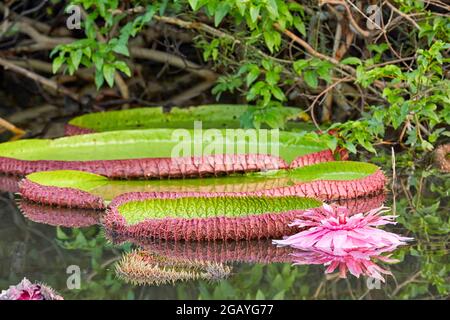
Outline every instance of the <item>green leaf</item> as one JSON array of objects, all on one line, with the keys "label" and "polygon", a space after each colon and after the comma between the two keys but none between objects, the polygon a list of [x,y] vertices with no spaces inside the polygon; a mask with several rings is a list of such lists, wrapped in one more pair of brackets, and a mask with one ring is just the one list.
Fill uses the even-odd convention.
[{"label": "green leaf", "polygon": [[273,300],[284,300],[285,292],[284,290],[279,292],[273,297]]},{"label": "green leaf", "polygon": [[167,7],[168,3],[169,0],[162,0],[159,8],[159,14],[160,16],[164,15],[165,12]]},{"label": "green leaf", "polygon": [[376,153],[376,151],[370,142],[367,141],[362,139],[358,139],[358,142],[367,150],[372,153]]},{"label": "green leaf", "polygon": [[192,9],[195,11],[199,8],[198,7],[199,0],[188,0],[189,3]]},{"label": "green leaf", "polygon": [[272,54],[277,48],[278,48],[281,43],[281,36],[277,31],[273,30],[269,30],[264,32],[264,37],[266,44]]},{"label": "green leaf", "polygon": [[114,83],[115,68],[113,65],[109,64],[105,64],[103,67],[103,75],[106,81],[110,87],[113,87]]},{"label": "green leaf", "polygon": [[337,138],[333,136],[329,136],[332,137],[326,141],[326,143],[328,147],[329,148],[334,151],[335,149],[336,151],[338,140],[337,142]]},{"label": "green leaf", "polygon": [[62,228],[58,226],[56,229],[56,235],[59,240],[68,240],[69,238],[65,232],[61,229]]},{"label": "green leaf", "polygon": [[312,87],[313,88],[317,88],[318,84],[318,79],[317,74],[315,71],[311,70],[306,70],[304,73],[304,79],[308,86]]},{"label": "green leaf", "polygon": [[301,17],[295,16],[293,22],[294,25],[297,30],[298,31],[304,36],[306,36],[306,28],[304,22],[299,18]]},{"label": "green leaf", "polygon": [[346,149],[352,153],[354,154],[358,153],[357,152],[355,145],[352,142],[348,141],[345,144]]},{"label": "green leaf", "polygon": [[246,79],[246,83],[247,87],[251,87],[249,86],[257,79],[260,74],[260,72],[259,68],[255,66],[255,68],[252,68],[247,75]]},{"label": "green leaf", "polygon": [[361,65],[362,63],[360,59],[356,57],[348,57],[341,61],[341,64],[348,65]]},{"label": "green leaf", "polygon": [[309,60],[304,59],[300,59],[300,60],[295,61],[293,65],[294,71],[300,75],[301,75],[302,71],[309,65]]},{"label": "green leaf", "polygon": [[332,79],[331,78],[330,68],[327,65],[323,65],[317,69],[317,72],[321,79],[325,80],[328,83],[330,83]]},{"label": "green leaf", "polygon": [[[89,135],[83,135],[51,140],[40,139],[36,140],[22,140],[0,144],[0,154],[5,157],[14,158],[18,157],[22,160],[52,160],[75,161],[102,160],[112,159],[119,156],[123,159],[128,158],[134,158],[169,157],[174,155],[174,148],[178,147],[181,140],[172,134],[178,128],[166,129],[127,130],[125,134],[118,131],[112,131]],[[327,149],[325,142],[306,137],[294,132],[279,132],[279,139],[276,143],[279,147],[279,157],[289,163],[298,157],[310,153],[322,151]],[[236,135],[233,141],[234,153],[239,146],[246,146],[244,150],[249,150],[248,135]],[[218,149],[207,147],[212,143],[218,144],[217,140],[209,143],[205,140],[203,144],[205,155],[217,154]],[[257,141],[258,149],[265,146],[269,151],[274,141],[261,140]],[[189,150],[195,144],[201,142],[197,140],[191,140]],[[222,129],[220,134],[224,136],[227,129]],[[126,151],[118,146],[126,144]],[[193,129],[187,130],[189,134],[193,134]]]},{"label": "green leaf", "polygon": [[255,300],[265,300],[265,296],[263,292],[260,290],[258,290],[256,294]]},{"label": "green leaf", "polygon": [[421,147],[425,150],[430,151],[434,149],[432,148],[434,148],[432,144],[425,140],[423,140],[421,144]]},{"label": "green leaf", "polygon": [[131,76],[131,71],[127,64],[123,61],[117,61],[115,62],[114,63],[114,67],[125,74],[129,77]]},{"label": "green leaf", "polygon": [[95,52],[92,57],[92,61],[94,62],[96,68],[101,71],[103,68],[104,60],[100,53],[99,52]]},{"label": "green leaf", "polygon": [[230,9],[230,5],[229,4],[225,2],[221,2],[217,7],[215,13],[215,25],[217,28],[223,19],[228,13]]},{"label": "green leaf", "polygon": [[60,69],[63,64],[65,60],[65,59],[64,55],[61,55],[59,56],[53,60],[52,69],[53,73],[55,73]]},{"label": "green leaf", "polygon": [[82,58],[83,54],[82,50],[75,50],[70,53],[70,57],[73,65],[75,69],[78,69],[79,66]]},{"label": "green leaf", "polygon": [[95,76],[95,82],[97,89],[97,90],[101,88],[102,87],[104,82],[104,78],[103,73],[101,69],[96,69]]},{"label": "green leaf", "polygon": [[278,8],[277,4],[275,0],[268,0],[267,3],[267,7],[266,5],[267,10],[271,16],[271,18],[277,18],[279,17]]},{"label": "green leaf", "polygon": [[84,55],[88,58],[91,58],[92,53],[92,49],[89,47],[84,47],[82,51]]},{"label": "green leaf", "polygon": [[122,43],[119,42],[118,44],[114,46],[112,50],[116,53],[121,54],[125,56],[129,56],[130,55],[128,47],[126,44]]},{"label": "green leaf", "polygon": [[276,97],[275,98],[281,101],[287,100],[286,99],[286,97],[281,89],[277,86],[272,86],[271,89],[272,94]]},{"label": "green leaf", "polygon": [[250,14],[251,20],[254,24],[256,22],[259,16],[260,8],[260,6],[254,6],[253,3],[250,7]]},{"label": "green leaf", "polygon": [[265,70],[269,71],[272,70],[272,66],[273,66],[270,60],[268,59],[263,59],[261,63]]},{"label": "green leaf", "polygon": [[245,14],[246,9],[247,7],[245,2],[241,1],[236,1],[236,5],[238,9],[241,16],[244,16]]}]

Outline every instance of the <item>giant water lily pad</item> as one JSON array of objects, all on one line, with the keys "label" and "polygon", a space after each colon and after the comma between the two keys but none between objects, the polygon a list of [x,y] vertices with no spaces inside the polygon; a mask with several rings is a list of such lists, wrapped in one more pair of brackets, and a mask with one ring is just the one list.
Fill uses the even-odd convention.
[{"label": "giant water lily pad", "polygon": [[243,130],[239,131],[217,130],[203,134],[198,130],[176,129],[148,129],[144,130],[134,130],[116,131],[52,139],[34,139],[0,143],[0,173],[23,175],[38,171],[59,170],[63,169],[87,171],[115,178],[146,178],[179,177],[228,174],[238,172],[267,170],[300,166],[318,162],[334,160],[333,154],[324,141],[297,133],[289,132],[276,132],[268,130]]},{"label": "giant water lily pad", "polygon": [[127,194],[117,198],[111,203],[110,208],[104,218],[104,225],[108,233],[112,233],[120,236],[140,239],[193,240],[197,241],[210,240],[244,240],[274,238],[290,234],[295,230],[288,225],[295,217],[307,209],[320,207],[323,203],[316,199],[293,196],[277,197],[246,196],[236,197],[223,196],[213,197],[206,197],[169,193],[147,193],[144,198],[141,194]]},{"label": "giant water lily pad", "polygon": [[[66,134],[70,135],[99,132],[134,129],[159,128],[181,128],[194,129],[194,121],[201,121],[203,129],[214,128],[240,128],[240,118],[248,110],[248,105],[216,104],[218,105],[208,105],[196,106],[185,108],[175,107],[171,108],[169,112],[164,112],[163,107],[152,107],[103,112],[93,113],[80,116],[70,120],[66,128]],[[283,110],[289,114],[288,121],[286,129],[292,129],[313,130],[314,128],[308,123],[291,121],[297,120],[300,114],[301,110],[296,108],[286,107]]]},{"label": "giant water lily pad", "polygon": [[78,171],[64,170],[39,172],[28,175],[21,185],[21,193],[23,197],[36,202],[61,206],[91,208],[104,208],[113,199],[125,193],[137,193],[144,194],[154,192],[188,193],[206,196],[235,195],[285,196],[290,195],[297,195],[314,197],[324,200],[331,200],[348,199],[369,196],[382,193],[385,183],[385,178],[382,172],[377,166],[368,163],[348,161],[333,161],[306,166],[289,170],[279,170],[257,173],[200,179],[142,180],[112,180],[100,175]]}]

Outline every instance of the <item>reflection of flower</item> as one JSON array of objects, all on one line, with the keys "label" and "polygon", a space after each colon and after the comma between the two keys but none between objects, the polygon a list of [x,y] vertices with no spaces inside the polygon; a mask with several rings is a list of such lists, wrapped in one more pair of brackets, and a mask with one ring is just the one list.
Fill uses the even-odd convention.
[{"label": "reflection of flower", "polygon": [[297,265],[322,264],[327,267],[324,273],[331,273],[338,269],[340,278],[346,278],[347,271],[359,278],[360,275],[369,276],[384,282],[383,274],[391,274],[391,272],[382,268],[375,263],[374,260],[390,263],[398,262],[398,260],[392,259],[388,256],[382,256],[381,253],[390,252],[394,249],[390,248],[389,249],[355,250],[349,251],[342,255],[337,255],[332,252],[318,249],[314,249],[307,251],[302,251],[300,250],[292,254],[294,264]]},{"label": "reflection of flower", "polygon": [[44,285],[40,284],[35,284],[31,283],[28,279],[24,278],[19,284],[15,286],[10,286],[9,290],[3,290],[0,295],[0,300],[63,300],[63,298],[54,292],[54,290]]},{"label": "reflection of flower", "polygon": [[343,256],[354,250],[393,249],[400,245],[406,244],[411,238],[403,237],[393,233],[375,228],[378,226],[389,224],[395,224],[394,220],[395,216],[389,215],[382,215],[389,210],[383,207],[378,208],[365,213],[361,213],[350,215],[348,209],[344,207],[331,206],[324,204],[323,207],[308,210],[294,221],[290,226],[297,226],[303,228],[308,228],[308,230],[302,231],[283,240],[275,240],[274,243],[280,245],[288,245],[298,249],[308,250],[315,249],[321,250],[336,255]]}]

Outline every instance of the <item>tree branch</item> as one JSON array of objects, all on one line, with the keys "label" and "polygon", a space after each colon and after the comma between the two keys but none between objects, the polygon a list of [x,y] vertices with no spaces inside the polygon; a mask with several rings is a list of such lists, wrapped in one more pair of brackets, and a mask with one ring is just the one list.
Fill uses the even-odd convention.
[{"label": "tree branch", "polygon": [[54,91],[68,96],[74,100],[79,101],[79,96],[68,89],[64,87],[59,85],[55,82],[42,76],[31,71],[16,65],[6,59],[0,58],[0,65],[6,70],[10,70],[22,75],[33,80]]}]

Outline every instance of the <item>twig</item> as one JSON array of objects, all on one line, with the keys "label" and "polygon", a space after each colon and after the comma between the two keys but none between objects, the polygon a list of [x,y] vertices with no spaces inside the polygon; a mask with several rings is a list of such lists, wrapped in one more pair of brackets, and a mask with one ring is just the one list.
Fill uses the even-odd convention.
[{"label": "twig", "polygon": [[[130,47],[130,52],[132,57],[137,58],[146,59],[162,63],[166,63],[173,66],[186,70],[203,78],[209,83],[213,82],[217,79],[218,75],[211,70],[205,69],[201,66],[175,55],[166,52],[150,49],[135,47]],[[57,45],[61,43],[71,43],[77,39],[71,38],[51,38],[41,34],[34,29],[30,24],[22,21],[18,25],[20,31],[26,34],[36,42],[37,48],[38,50],[45,49],[51,50]],[[116,71],[115,80],[120,92],[125,101],[129,99],[129,89],[122,77]],[[57,84],[52,82],[52,84],[48,83],[48,86],[53,87],[57,86]],[[65,92],[64,87],[58,87],[60,92]],[[41,76],[40,82],[44,84],[43,79],[51,81]],[[192,90],[191,95],[199,90]],[[103,37],[99,37],[99,41],[102,41]],[[203,83],[202,87],[207,87]],[[199,89],[202,85],[197,85]]]},{"label": "twig", "polygon": [[368,70],[373,69],[379,67],[380,67],[391,64],[396,64],[401,62],[415,60],[416,58],[416,56],[411,56],[413,57],[404,57],[404,58],[387,61],[369,66],[367,68]]},{"label": "twig", "polygon": [[195,97],[209,88],[214,84],[214,80],[204,80],[206,81],[202,82],[187,90],[178,95],[174,96],[167,100],[161,103],[161,104],[165,106],[174,105],[179,105],[183,103],[185,101]]},{"label": "twig", "polygon": [[314,107],[317,103],[321,97],[328,93],[330,91],[340,83],[352,80],[352,77],[347,77],[340,79],[328,87],[324,90],[318,95],[316,97],[313,101],[309,108],[305,111],[308,111],[309,110],[311,114],[311,117],[315,126],[319,129],[321,129],[316,120],[314,114]]},{"label": "twig", "polygon": [[162,63],[166,63],[173,66],[186,70],[192,73],[209,80],[215,79],[217,78],[217,74],[210,70],[202,68],[201,66],[197,64],[182,58],[176,55],[152,49],[143,48],[137,47],[131,47],[130,50],[131,55],[136,58],[146,59]]},{"label": "twig", "polygon": [[[313,49],[308,43],[298,36],[292,32],[286,29],[283,30],[277,23],[273,26],[280,32],[281,32],[302,46],[309,54],[318,58],[329,62],[343,70],[353,76],[356,75],[356,70],[352,67],[348,65],[343,65],[337,60],[331,57],[325,55]],[[382,89],[386,86],[381,80],[375,80],[373,83],[377,88]],[[369,85],[368,89],[379,95],[381,94]]]},{"label": "twig", "polygon": [[41,84],[45,87],[49,88],[57,92],[59,92],[67,96],[68,96],[74,100],[79,101],[79,96],[68,89],[64,87],[59,85],[55,82],[42,76],[31,71],[16,65],[6,59],[0,58],[0,65],[6,70],[11,70],[15,72],[33,80]]},{"label": "twig", "polygon": [[302,46],[306,51],[308,53],[313,56],[323,60],[325,60],[337,66],[353,75],[357,73],[356,72],[355,69],[347,65],[343,65],[339,63],[340,62],[331,57],[325,55],[319,52],[314,49],[304,40],[292,32],[286,29],[282,29],[277,22],[274,26],[276,30],[277,30],[287,36],[294,41]]},{"label": "twig", "polygon": [[49,0],[42,0],[36,7],[26,10],[22,12],[21,13],[22,16],[25,16],[38,11],[45,6],[48,1]]},{"label": "twig", "polygon": [[15,135],[12,140],[15,140],[23,136],[26,132],[23,130],[17,127],[6,120],[0,117],[0,127],[2,127],[10,131]]},{"label": "twig", "polygon": [[417,22],[408,15],[404,13],[397,8],[388,1],[386,1],[386,3],[391,9],[404,18],[413,24],[415,28],[416,28],[419,30],[421,29]]},{"label": "twig", "polygon": [[395,189],[396,177],[396,161],[394,149],[395,148],[391,147],[392,169],[393,174],[392,181],[392,186],[393,202],[392,207],[394,216],[395,214],[396,216],[396,193]]},{"label": "twig", "polygon": [[[350,8],[346,2],[341,0],[327,0],[322,3],[326,4],[330,4],[343,5],[346,10],[349,21],[351,25],[355,30],[358,33],[365,38],[369,37],[371,33],[370,32],[370,31],[365,30],[360,27],[353,16]],[[365,16],[368,20],[375,24],[380,30],[381,28],[369,18]],[[351,5],[353,5],[352,2]]]},{"label": "twig", "polygon": [[19,31],[27,35],[32,39],[38,44],[44,46],[48,46],[55,47],[61,44],[67,44],[73,42],[74,39],[69,37],[59,37],[55,38],[49,37],[38,32],[29,22],[21,21],[16,24]]},{"label": "twig", "polygon": [[[235,44],[243,45],[242,41],[229,34],[203,23],[199,22],[194,22],[186,21],[176,17],[171,17],[154,15],[153,18],[155,20],[167,24],[174,25],[180,27],[184,29],[191,30],[189,29],[200,31],[215,37],[229,40]],[[281,59],[268,55],[259,49],[253,46],[248,46],[251,50],[255,52],[262,57],[276,61],[280,63],[288,64],[292,64],[294,62],[289,60]],[[131,14],[141,13],[145,12],[145,8],[141,6],[137,6],[137,7],[126,10],[122,10],[118,9],[112,11],[113,14],[120,14],[124,13]]]},{"label": "twig", "polygon": [[410,283],[414,282],[418,276],[419,277],[421,275],[421,271],[419,271],[417,272],[405,281],[396,287],[396,288],[392,294],[392,296],[396,296],[399,291],[405,286]]}]

